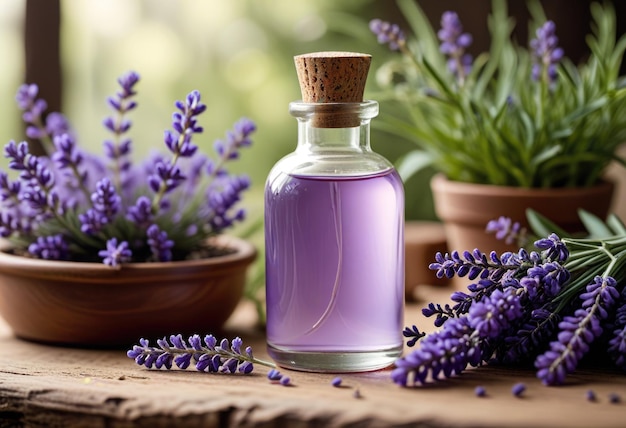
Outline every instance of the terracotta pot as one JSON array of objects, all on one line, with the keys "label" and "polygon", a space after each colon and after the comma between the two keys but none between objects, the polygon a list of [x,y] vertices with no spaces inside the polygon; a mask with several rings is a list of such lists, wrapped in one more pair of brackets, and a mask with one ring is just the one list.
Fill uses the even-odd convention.
[{"label": "terracotta pot", "polygon": [[153,339],[172,334],[207,334],[219,329],[231,314],[242,296],[248,267],[256,257],[256,249],[251,243],[231,236],[219,236],[215,243],[236,250],[232,254],[206,259],[160,263],[130,263],[116,269],[97,263],[49,261],[12,255],[6,252],[7,247],[0,248],[0,313],[18,337],[26,339],[56,344],[105,347],[133,345],[142,337]]},{"label": "terracotta pot", "polygon": [[408,301],[416,301],[416,290],[421,284],[438,285],[445,285],[449,282],[446,278],[440,279],[436,277],[435,272],[429,269],[428,265],[435,260],[435,253],[440,252],[446,253],[447,249],[445,233],[443,225],[439,222],[421,221],[406,221],[404,233],[405,241],[405,299]]},{"label": "terracotta pot", "polygon": [[488,222],[501,216],[509,217],[527,227],[526,211],[529,207],[545,216],[565,230],[571,233],[584,231],[578,215],[578,210],[583,209],[604,219],[609,212],[615,185],[611,182],[604,182],[596,186],[588,188],[534,189],[465,183],[446,180],[445,176],[439,174],[434,176],[431,182],[436,213],[444,224],[449,249],[462,251],[477,248],[484,252],[494,250],[500,253],[507,251],[517,251],[518,247],[497,240],[494,235],[486,233],[485,229]]}]

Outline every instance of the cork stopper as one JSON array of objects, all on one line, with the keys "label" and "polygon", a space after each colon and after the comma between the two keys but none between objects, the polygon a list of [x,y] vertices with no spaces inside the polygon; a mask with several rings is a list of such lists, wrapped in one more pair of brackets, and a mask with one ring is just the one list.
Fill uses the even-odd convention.
[{"label": "cork stopper", "polygon": [[[359,53],[345,52],[317,52],[300,55],[294,57],[303,102],[324,104],[339,103],[363,103],[363,95],[366,81],[371,61],[371,55]],[[353,111],[349,113],[343,112],[340,106],[329,105],[325,108],[320,106],[320,114],[316,114],[313,121],[313,126],[320,127],[343,127],[358,126],[360,121]]]}]

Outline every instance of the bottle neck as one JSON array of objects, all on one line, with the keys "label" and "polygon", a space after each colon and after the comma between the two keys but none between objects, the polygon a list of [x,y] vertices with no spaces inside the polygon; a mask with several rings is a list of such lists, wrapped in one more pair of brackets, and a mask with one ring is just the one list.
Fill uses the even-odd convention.
[{"label": "bottle neck", "polygon": [[314,126],[313,121],[309,118],[298,118],[298,140],[297,151],[300,152],[304,151],[313,153],[326,152],[324,153],[337,152],[342,152],[363,153],[371,151],[370,144],[370,119],[363,120],[359,126],[342,128],[322,128]]},{"label": "bottle neck", "polygon": [[389,161],[370,149],[370,121],[378,112],[378,103],[374,101],[367,101],[362,103],[312,103],[294,102],[290,103],[290,112],[298,121],[298,143],[295,152],[282,159],[279,163],[279,169],[293,175],[322,176],[362,176],[374,174],[393,168]]},{"label": "bottle neck", "polygon": [[298,119],[298,144],[297,151],[323,152],[338,152],[342,151],[355,152],[370,152],[370,120],[378,114],[378,103],[374,101],[366,101],[361,103],[312,103],[294,102],[290,103],[290,114]]}]

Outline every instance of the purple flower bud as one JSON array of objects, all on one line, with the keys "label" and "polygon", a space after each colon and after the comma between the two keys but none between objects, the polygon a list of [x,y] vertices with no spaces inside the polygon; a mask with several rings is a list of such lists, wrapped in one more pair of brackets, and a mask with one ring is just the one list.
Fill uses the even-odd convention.
[{"label": "purple flower bud", "polygon": [[282,377],[282,375],[278,370],[274,369],[270,369],[267,374],[267,378],[271,381],[279,381]]},{"label": "purple flower bud", "polygon": [[122,263],[130,261],[132,256],[132,252],[129,248],[128,242],[123,241],[118,244],[117,238],[112,238],[107,241],[106,245],[106,249],[98,251],[98,255],[103,259],[103,263],[112,267],[118,267]]},{"label": "purple flower bud", "polygon": [[152,204],[149,198],[145,196],[141,196],[136,200],[135,205],[128,208],[127,219],[131,221],[141,228],[146,227],[151,222],[153,217],[152,210]]},{"label": "purple flower bud", "polygon": [[147,229],[147,234],[148,238],[147,242],[150,248],[153,257],[156,261],[163,262],[172,260],[172,249],[174,246],[174,242],[168,238],[167,232],[159,229],[158,225],[154,224]]},{"label": "purple flower bud", "polygon": [[62,235],[58,234],[59,235],[47,236],[41,236],[37,238],[35,242],[29,245],[28,252],[35,257],[48,260],[68,260],[68,246]]},{"label": "purple flower bud", "polygon": [[370,21],[369,26],[370,30],[377,36],[377,39],[380,44],[388,44],[389,48],[394,51],[401,49],[399,48],[405,44],[405,37],[399,26],[379,19],[374,19]]},{"label": "purple flower bud", "polygon": [[548,83],[554,82],[557,77],[557,71],[556,66],[564,56],[563,50],[558,47],[558,39],[555,34],[556,26],[553,21],[548,21],[536,30],[536,39],[531,39],[530,46],[532,50],[534,64],[532,70],[532,78],[536,81],[543,79]]},{"label": "purple flower bud", "polygon": [[525,384],[520,382],[521,383],[518,383],[514,384],[511,390],[512,394],[516,397],[520,397],[523,394],[526,389],[526,385]]},{"label": "purple flower bud", "polygon": [[473,59],[471,55],[465,53],[465,49],[471,45],[472,41],[472,36],[468,33],[463,33],[463,27],[459,18],[455,12],[448,11],[443,13],[441,20],[441,29],[437,32],[438,37],[441,42],[440,51],[448,57],[448,67],[450,71],[462,81],[471,70]]},{"label": "purple flower bud", "polygon": [[482,386],[477,386],[474,390],[475,395],[478,397],[485,397],[486,395],[486,389]]}]

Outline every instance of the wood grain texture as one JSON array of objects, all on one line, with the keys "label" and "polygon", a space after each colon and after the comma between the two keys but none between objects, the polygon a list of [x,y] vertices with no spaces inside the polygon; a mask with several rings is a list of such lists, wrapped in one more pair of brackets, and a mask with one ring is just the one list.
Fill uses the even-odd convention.
[{"label": "wood grain texture", "polygon": [[[266,368],[258,366],[250,376],[237,375],[233,376],[200,373],[193,371],[156,371],[139,367],[126,357],[124,350],[95,350],[53,347],[14,339],[6,324],[0,323],[0,426],[93,427],[170,427],[174,426],[197,427],[452,427],[622,427],[626,416],[626,375],[599,369],[584,369],[571,376],[566,387],[546,388],[535,378],[533,370],[487,367],[469,370],[459,377],[423,387],[402,389],[389,380],[389,369],[369,373],[342,375],[344,387],[336,388],[329,384],[336,375],[289,372],[295,386],[288,387],[272,384],[266,379]],[[254,309],[242,303],[227,324],[229,335],[240,335],[246,344],[252,345],[258,357],[265,357],[264,333],[254,328]],[[418,314],[425,300],[444,301],[450,290],[443,287],[422,286],[417,291],[422,303],[408,305],[406,314],[407,322],[429,327],[431,321]],[[509,389],[517,382],[525,382],[528,388],[522,398],[514,398]],[[477,398],[472,390],[479,384],[486,387],[487,398]],[[610,405],[608,395],[614,392],[620,394],[625,402]],[[599,401],[593,404],[585,399],[585,392],[593,388]],[[352,395],[357,386],[363,398],[357,399]]]}]

